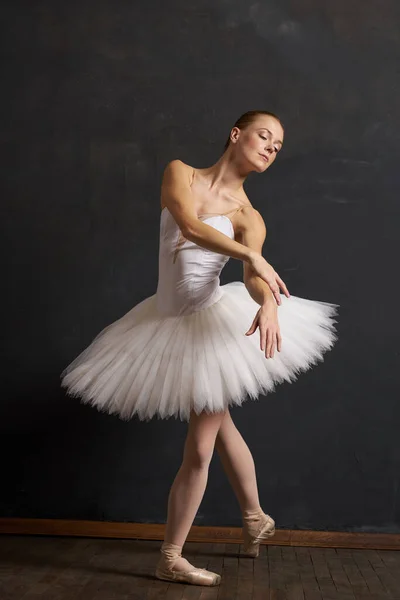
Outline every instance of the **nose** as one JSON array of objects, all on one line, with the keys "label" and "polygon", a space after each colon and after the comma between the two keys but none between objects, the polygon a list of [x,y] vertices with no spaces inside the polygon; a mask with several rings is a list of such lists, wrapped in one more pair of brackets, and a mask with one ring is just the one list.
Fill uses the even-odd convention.
[{"label": "nose", "polygon": [[265,149],[270,155],[273,151],[273,146],[271,142],[267,142],[269,143],[265,144]]}]

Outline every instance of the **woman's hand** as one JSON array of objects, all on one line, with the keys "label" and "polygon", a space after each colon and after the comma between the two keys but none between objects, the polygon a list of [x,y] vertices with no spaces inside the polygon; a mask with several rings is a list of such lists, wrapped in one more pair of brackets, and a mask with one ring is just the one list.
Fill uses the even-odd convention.
[{"label": "woman's hand", "polygon": [[282,340],[278,321],[277,306],[272,298],[271,300],[261,306],[256,315],[250,328],[246,333],[246,335],[250,335],[254,333],[259,326],[260,332],[260,347],[263,352],[265,348],[265,354],[266,358],[273,358],[275,349],[281,351]]},{"label": "woman's hand", "polygon": [[280,288],[281,288],[287,298],[291,297],[290,296],[288,289],[283,281],[270,264],[266,261],[262,255],[256,252],[251,252],[249,259],[249,264],[256,274],[268,284],[278,305],[281,305]]}]

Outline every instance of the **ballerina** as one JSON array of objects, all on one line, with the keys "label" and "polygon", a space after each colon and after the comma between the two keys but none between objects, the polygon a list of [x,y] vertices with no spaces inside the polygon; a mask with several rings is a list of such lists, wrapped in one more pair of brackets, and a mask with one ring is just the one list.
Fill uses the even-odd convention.
[{"label": "ballerina", "polygon": [[[337,339],[335,325],[338,305],[290,295],[285,283],[261,254],[267,231],[262,215],[252,205],[243,188],[246,178],[252,171],[263,173],[271,166],[283,146],[284,128],[279,118],[269,111],[248,111],[239,118],[231,130],[222,155],[212,167],[198,169],[174,159],[165,168],[162,178],[158,283],[156,293],[136,305],[119,319],[106,327],[61,373],[61,383],[69,395],[79,397],[99,410],[129,420],[135,415],[141,420],[174,417],[189,422],[182,462],[169,493],[167,523],[155,574],[159,579],[204,585],[218,585],[222,579],[219,574],[195,567],[182,556],[182,549],[205,492],[210,461],[216,448],[238,501],[243,521],[244,555],[258,557],[260,543],[275,533],[275,520],[261,509],[253,457],[230,415],[229,407],[273,392],[278,383],[295,381],[299,373],[324,360],[323,354],[331,349]],[[243,281],[220,285],[220,272],[230,257],[243,261]]]}]

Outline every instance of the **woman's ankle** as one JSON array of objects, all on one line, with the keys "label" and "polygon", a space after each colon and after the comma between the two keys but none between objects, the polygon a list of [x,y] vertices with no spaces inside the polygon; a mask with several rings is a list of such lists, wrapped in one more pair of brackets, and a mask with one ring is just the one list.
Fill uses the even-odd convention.
[{"label": "woman's ankle", "polygon": [[164,541],[160,549],[161,555],[159,562],[159,567],[168,571],[172,571],[185,572],[193,570],[195,567],[186,559],[182,555],[182,550],[183,546],[178,545],[167,542]]},{"label": "woman's ankle", "polygon": [[245,520],[249,520],[258,519],[265,514],[261,507],[261,506],[258,507],[250,509],[246,509],[242,510],[242,518]]},{"label": "woman's ankle", "polygon": [[161,546],[160,551],[167,559],[171,560],[180,556],[181,556],[183,546],[182,546],[165,541],[164,540]]}]

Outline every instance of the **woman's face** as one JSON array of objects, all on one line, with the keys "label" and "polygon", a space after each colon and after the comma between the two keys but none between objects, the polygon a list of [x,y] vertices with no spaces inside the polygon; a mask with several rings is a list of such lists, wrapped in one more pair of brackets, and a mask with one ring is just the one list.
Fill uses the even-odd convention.
[{"label": "woman's face", "polygon": [[271,166],[282,146],[284,133],[281,125],[275,118],[267,115],[260,115],[249,125],[244,129],[233,128],[232,134],[235,134],[236,146],[236,151],[240,157],[250,163],[257,172],[263,172]]}]

